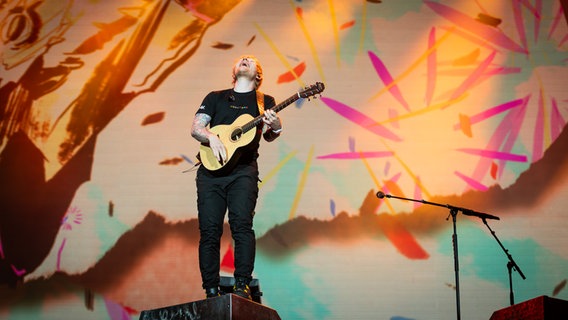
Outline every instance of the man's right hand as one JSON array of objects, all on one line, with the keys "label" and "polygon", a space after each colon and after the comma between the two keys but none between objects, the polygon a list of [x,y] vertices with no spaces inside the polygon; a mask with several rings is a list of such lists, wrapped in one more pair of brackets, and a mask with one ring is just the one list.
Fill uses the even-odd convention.
[{"label": "man's right hand", "polygon": [[213,152],[213,153],[219,162],[219,163],[224,164],[227,159],[227,151],[224,145],[217,135],[215,134],[210,134],[208,137],[209,142],[209,146]]}]

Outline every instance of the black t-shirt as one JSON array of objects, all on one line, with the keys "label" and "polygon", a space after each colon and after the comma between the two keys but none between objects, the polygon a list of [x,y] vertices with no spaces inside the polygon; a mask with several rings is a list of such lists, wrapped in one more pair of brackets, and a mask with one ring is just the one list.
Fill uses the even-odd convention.
[{"label": "black t-shirt", "polygon": [[[255,118],[260,114],[257,102],[257,98],[256,91],[241,93],[236,92],[232,89],[227,89],[223,90],[210,92],[203,100],[196,114],[201,113],[207,114],[211,117],[210,128],[214,127],[218,125],[230,125],[240,116],[244,114],[248,114]],[[260,122],[256,129],[257,131],[255,138],[250,144],[240,150],[241,156],[238,163],[248,163],[258,158],[259,143],[261,135],[263,122]],[[264,108],[268,109],[276,105],[273,96],[264,94]]]}]

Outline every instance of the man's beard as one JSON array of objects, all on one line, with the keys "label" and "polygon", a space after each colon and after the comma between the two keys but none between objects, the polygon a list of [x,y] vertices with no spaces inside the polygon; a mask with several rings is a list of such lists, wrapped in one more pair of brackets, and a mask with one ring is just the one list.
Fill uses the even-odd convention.
[{"label": "man's beard", "polygon": [[255,79],[255,74],[248,69],[245,70],[237,69],[235,76],[237,78],[241,78],[241,77],[251,81]]}]

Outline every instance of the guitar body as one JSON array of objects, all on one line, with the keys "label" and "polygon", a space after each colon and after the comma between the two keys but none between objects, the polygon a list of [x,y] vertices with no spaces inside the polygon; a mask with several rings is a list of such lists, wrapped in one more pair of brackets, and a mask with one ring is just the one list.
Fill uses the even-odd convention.
[{"label": "guitar body", "polygon": [[252,142],[256,134],[256,130],[250,130],[243,132],[242,127],[253,119],[252,115],[244,114],[236,119],[231,125],[217,125],[209,130],[217,135],[226,148],[227,154],[227,161],[223,163],[219,162],[215,156],[212,150],[208,145],[201,144],[199,153],[200,159],[205,168],[211,171],[222,171],[222,169],[228,170],[233,164],[237,162],[240,156],[239,152],[239,148],[243,147]]}]

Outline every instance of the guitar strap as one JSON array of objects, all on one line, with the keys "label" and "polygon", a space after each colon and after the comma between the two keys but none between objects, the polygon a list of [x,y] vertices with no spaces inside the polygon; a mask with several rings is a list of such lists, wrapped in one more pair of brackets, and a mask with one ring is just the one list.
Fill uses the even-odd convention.
[{"label": "guitar strap", "polygon": [[256,91],[257,101],[257,103],[260,115],[263,115],[264,111],[264,95],[262,92],[258,91]]}]

